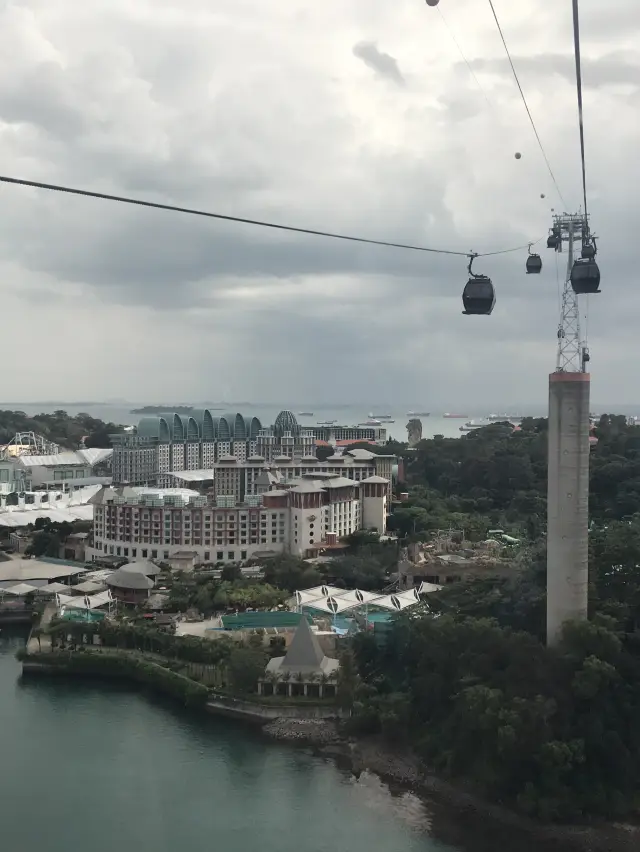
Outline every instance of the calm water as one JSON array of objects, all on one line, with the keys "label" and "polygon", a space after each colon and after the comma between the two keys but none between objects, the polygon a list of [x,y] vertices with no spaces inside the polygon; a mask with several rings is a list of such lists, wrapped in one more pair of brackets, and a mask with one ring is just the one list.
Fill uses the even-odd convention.
[{"label": "calm water", "polygon": [[210,852],[213,848],[229,852],[324,852],[347,849],[351,852],[441,852],[524,852],[523,844],[460,825],[457,816],[443,815],[410,793],[392,795],[376,777],[365,772],[358,780],[328,759],[266,741],[250,729],[211,718],[192,717],[176,707],[127,690],[76,681],[20,679],[20,668],[13,655],[23,641],[4,628],[0,636],[0,735],[2,766],[0,805],[2,848],[24,852],[111,852],[115,847],[121,852]]},{"label": "calm water", "polygon": [[[369,413],[389,414],[395,422],[385,425],[387,436],[404,442],[407,438],[406,426],[409,419],[408,412],[412,410],[430,410],[422,405],[391,406],[387,405],[329,406],[290,403],[288,407],[295,413],[301,425],[312,428],[320,421],[336,420],[339,425],[356,425],[367,420]],[[106,421],[131,425],[137,424],[142,415],[131,413],[131,409],[139,406],[132,403],[128,405],[87,405],[0,402],[0,409],[22,410],[31,416],[41,412],[50,413],[59,408],[63,408],[70,414],[85,412]],[[447,437],[461,437],[460,427],[466,420],[442,418],[442,413],[434,410],[428,418],[421,418],[423,426],[423,437],[428,438],[439,433]],[[236,403],[226,410],[239,411],[245,415],[256,415],[265,426],[272,425],[282,406],[275,405]],[[455,411],[468,415],[469,419],[480,421],[490,414],[492,410],[476,411],[464,407]],[[314,416],[304,417],[299,415],[299,411],[312,411]],[[509,406],[497,409],[497,414],[507,410]],[[542,407],[539,411],[529,413],[545,413]]]}]

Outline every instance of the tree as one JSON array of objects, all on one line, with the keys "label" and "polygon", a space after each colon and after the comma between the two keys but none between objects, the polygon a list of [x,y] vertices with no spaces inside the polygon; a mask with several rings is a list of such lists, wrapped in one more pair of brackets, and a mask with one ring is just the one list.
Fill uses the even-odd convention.
[{"label": "tree", "polygon": [[240,693],[256,693],[258,681],[265,673],[267,656],[261,649],[238,647],[231,652],[228,664],[228,673],[234,690]]},{"label": "tree", "polygon": [[240,566],[233,564],[226,564],[223,568],[221,578],[223,582],[233,582],[242,579],[242,572]]},{"label": "tree", "polygon": [[335,447],[328,445],[316,445],[316,456],[320,462],[325,461],[331,456],[335,454]]}]

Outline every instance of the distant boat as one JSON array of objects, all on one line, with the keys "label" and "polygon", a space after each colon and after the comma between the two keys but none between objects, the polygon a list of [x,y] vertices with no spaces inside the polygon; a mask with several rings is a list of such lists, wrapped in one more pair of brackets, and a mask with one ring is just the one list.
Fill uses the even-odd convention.
[{"label": "distant boat", "polygon": [[387,421],[391,419],[391,415],[389,414],[379,414],[369,413],[368,418],[372,419],[385,420]]},{"label": "distant boat", "polygon": [[377,419],[371,418],[366,421],[359,423],[358,426],[381,426],[383,422]]},{"label": "distant boat", "polygon": [[317,425],[324,426],[330,426],[334,425],[337,421],[335,420],[329,420],[325,421],[318,421]]},{"label": "distant boat", "polygon": [[444,412],[443,417],[447,419],[464,419],[468,418],[468,414],[449,413],[445,413]]},{"label": "distant boat", "polygon": [[313,412],[301,411],[303,412],[298,412],[298,415],[301,416],[309,417],[313,416],[314,413]]},{"label": "distant boat", "polygon": [[409,417],[428,417],[430,416],[430,412],[419,412],[411,411],[407,413],[408,418]]},{"label": "distant boat", "polygon": [[488,424],[483,423],[477,423],[474,420],[470,420],[458,429],[463,432],[473,431]]}]

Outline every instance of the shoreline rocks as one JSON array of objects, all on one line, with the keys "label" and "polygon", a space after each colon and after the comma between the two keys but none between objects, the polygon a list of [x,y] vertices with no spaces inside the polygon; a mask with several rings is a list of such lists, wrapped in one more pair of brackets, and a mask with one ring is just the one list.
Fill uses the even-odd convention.
[{"label": "shoreline rocks", "polygon": [[262,730],[268,736],[283,742],[297,743],[302,745],[327,746],[333,746],[338,744],[342,741],[336,721],[331,720],[286,718],[280,717],[266,724]]},{"label": "shoreline rocks", "polygon": [[366,771],[372,772],[391,785],[431,798],[450,811],[462,814],[482,831],[486,830],[488,822],[513,832],[529,842],[542,842],[547,852],[577,850],[584,852],[636,852],[640,847],[640,826],[618,824],[586,826],[541,825],[499,804],[489,802],[459,785],[454,785],[425,770],[418,758],[408,750],[393,749],[376,739],[349,740],[342,734],[339,724],[332,720],[279,718],[263,726],[264,733],[273,739],[292,744],[310,746],[321,756],[335,759],[337,763],[357,776]]}]

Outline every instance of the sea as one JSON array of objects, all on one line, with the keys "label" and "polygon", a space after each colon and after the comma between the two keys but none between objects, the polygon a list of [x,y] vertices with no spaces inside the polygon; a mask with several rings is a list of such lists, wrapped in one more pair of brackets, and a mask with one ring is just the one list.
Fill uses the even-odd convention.
[{"label": "sea", "polygon": [[[323,421],[336,421],[336,425],[351,426],[363,423],[372,415],[389,415],[389,421],[381,423],[387,430],[387,437],[399,441],[407,441],[407,424],[414,415],[421,419],[424,439],[439,435],[449,438],[461,437],[466,432],[459,428],[471,420],[474,424],[486,425],[491,414],[497,415],[546,417],[548,411],[544,405],[530,405],[515,410],[507,404],[493,408],[467,407],[452,408],[449,412],[460,416],[453,418],[444,417],[444,411],[431,410],[428,405],[417,403],[394,404],[384,403],[367,403],[356,405],[317,403],[256,403],[241,401],[237,402],[182,402],[178,405],[192,405],[195,409],[210,408],[213,414],[240,413],[246,416],[256,416],[265,427],[272,425],[280,410],[287,409],[293,412],[301,425],[311,428]],[[132,410],[156,403],[78,401],[80,402],[53,401],[0,402],[0,410],[20,410],[31,416],[40,413],[51,413],[57,410],[65,410],[70,416],[83,412],[105,421],[123,425],[136,425],[143,415]],[[640,406],[631,404],[600,406],[594,404],[591,411],[640,416]],[[429,416],[418,416],[411,412],[428,412]]]},{"label": "sea", "polygon": [[2,758],[2,794],[0,798],[1,847],[9,852],[114,852],[177,852],[212,852],[336,852],[496,852],[553,852],[486,821],[458,813],[405,790],[392,789],[368,771],[356,777],[329,757],[269,741],[253,729],[224,719],[186,712],[184,708],[141,691],[98,681],[57,678],[23,677],[15,653],[24,643],[25,635],[4,626],[0,632],[0,738]]},{"label": "sea", "polygon": [[[337,425],[351,426],[366,422],[370,414],[389,415],[391,422],[381,424],[387,429],[387,437],[400,441],[407,441],[407,423],[414,415],[409,412],[429,412],[429,417],[418,416],[422,423],[424,439],[438,434],[452,438],[461,436],[460,426],[471,420],[482,423],[494,410],[475,410],[463,408],[452,412],[464,416],[452,419],[443,417],[444,412],[430,411],[428,406],[418,404],[388,405],[374,403],[357,405],[284,403],[279,404],[242,402],[181,403],[196,408],[210,408],[214,414],[238,412],[246,416],[256,416],[265,427],[273,424],[279,412],[284,409],[291,410],[296,416],[300,425],[311,428],[323,421],[335,420]],[[105,421],[125,425],[136,425],[144,415],[133,413],[132,409],[143,407],[141,403],[118,402],[114,403],[84,401],[76,402],[55,401],[37,402],[0,402],[0,410],[20,410],[29,415],[52,412],[61,409],[72,415],[84,412]],[[506,413],[508,409],[497,409],[495,413]],[[528,413],[508,411],[511,415]],[[530,411],[542,416],[543,412]],[[312,412],[308,416],[301,412]]]}]

